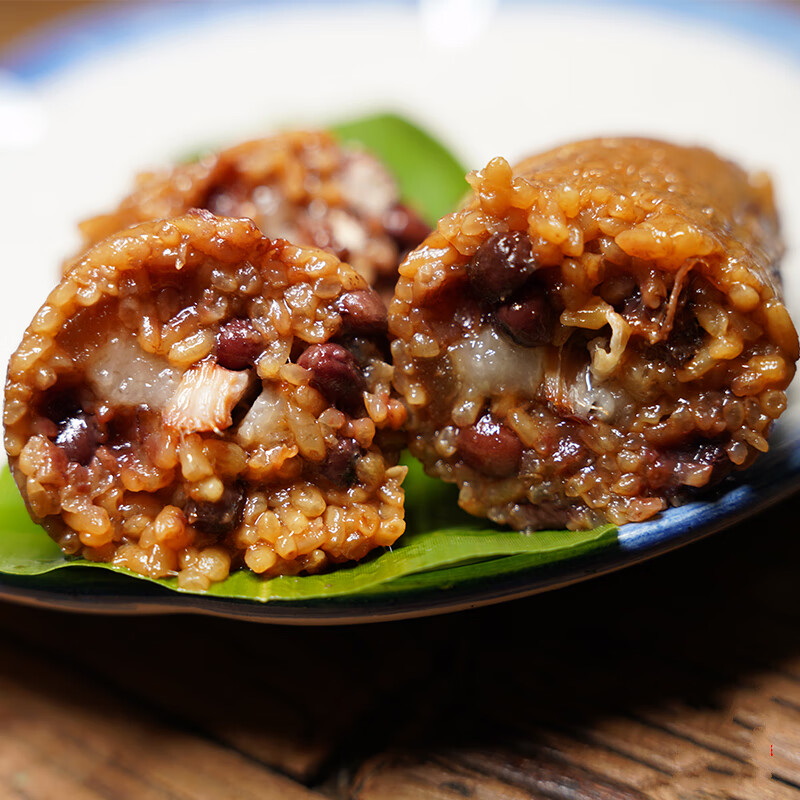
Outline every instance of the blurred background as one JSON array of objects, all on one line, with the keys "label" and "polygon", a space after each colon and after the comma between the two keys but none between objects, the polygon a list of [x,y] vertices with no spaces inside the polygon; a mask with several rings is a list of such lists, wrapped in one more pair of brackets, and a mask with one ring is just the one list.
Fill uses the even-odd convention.
[{"label": "blurred background", "polygon": [[[800,116],[799,42],[794,3],[698,0],[589,1],[397,0],[390,2],[293,2],[245,0],[222,2],[11,2],[0,1],[0,169],[6,189],[0,196],[0,222],[7,260],[26,263],[27,282],[0,315],[0,357],[11,353],[19,330],[34,311],[62,259],[77,247],[76,221],[115,205],[138,171],[182,158],[202,147],[223,145],[292,125],[319,126],[384,110],[402,113],[436,135],[471,169],[501,153],[511,161],[561,142],[606,133],[642,134],[708,145],[750,167],[772,172],[784,215],[791,252],[800,222],[800,167],[795,140]],[[790,296],[797,291],[789,270]]]},{"label": "blurred background", "polygon": [[[749,521],[650,563],[539,597],[445,617],[343,628],[290,628],[185,616],[126,618],[78,615],[0,603],[0,798],[359,798],[532,798],[613,800],[800,797],[800,596],[797,500],[791,499]],[[0,293],[0,345],[4,361],[76,241],[75,222],[118,201],[138,170],[291,124],[320,125],[379,110],[401,111],[438,136],[471,168],[500,153],[511,159],[568,139],[604,133],[641,133],[707,144],[753,168],[767,168],[775,178],[789,249],[785,283],[796,319],[800,310],[800,149],[800,2],[732,1],[511,2],[439,0],[384,3],[14,1],[0,0],[0,227],[7,291]]]}]

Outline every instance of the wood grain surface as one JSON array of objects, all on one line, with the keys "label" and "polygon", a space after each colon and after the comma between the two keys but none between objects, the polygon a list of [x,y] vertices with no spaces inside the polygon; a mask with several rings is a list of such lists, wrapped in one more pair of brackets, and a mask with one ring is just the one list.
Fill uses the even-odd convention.
[{"label": "wood grain surface", "polygon": [[315,629],[267,626],[190,616],[113,618],[39,611],[0,603],[0,798],[347,798],[365,800],[388,798],[551,798],[559,800],[613,800],[731,798],[742,800],[800,797],[800,541],[795,498],[745,524],[623,572],[522,601],[450,616],[373,625]]},{"label": "wood grain surface", "polygon": [[[0,603],[0,800],[258,798],[379,800],[424,799],[581,800],[767,800],[800,797],[800,519],[796,497],[731,530],[623,572],[533,598],[456,615],[367,626],[317,629],[265,626],[192,616],[111,618],[41,611]],[[0,45],[79,4],[60,2],[0,2]]]}]

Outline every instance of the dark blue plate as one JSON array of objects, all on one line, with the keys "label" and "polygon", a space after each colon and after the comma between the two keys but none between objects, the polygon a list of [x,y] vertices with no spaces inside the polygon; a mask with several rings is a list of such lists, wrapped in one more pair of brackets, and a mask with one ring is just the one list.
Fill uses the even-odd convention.
[{"label": "dark blue plate", "polygon": [[[54,575],[0,579],[0,597],[27,604],[98,613],[197,613],[290,624],[333,624],[421,616],[493,603],[545,591],[642,561],[730,525],[789,495],[800,486],[800,402],[793,392],[788,410],[774,432],[770,451],[749,470],[729,480],[701,500],[669,510],[653,520],[621,527],[617,543],[595,553],[509,574],[461,581],[453,578],[432,589],[384,588],[380,593],[320,601],[263,603],[175,593],[161,587],[99,570],[70,569]],[[236,24],[244,31],[264,27],[264,48],[270,45],[271,20],[280,23],[283,11],[307,13],[307,20],[338,12],[334,3],[189,2],[177,4],[127,5],[75,15],[64,24],[36,34],[0,58],[0,111],[9,94],[3,94],[4,80],[22,88],[51,111],[61,86],[73,79],[77,69],[92,65],[113,75],[115,55],[139,46],[164,51],[193,38],[206,44],[218,24]],[[792,11],[759,3],[674,1],[591,3],[574,1],[494,4],[477,2],[464,3],[467,34],[470,23],[482,24],[481,59],[505,59],[503,32],[544,14],[550,26],[563,15],[566,55],[571,41],[583,41],[599,23],[627,25],[642,21],[654,42],[659,35],[698,37],[727,37],[728,45],[743,63],[766,64],[772,59],[800,87],[800,16]],[[405,96],[387,89],[386,102],[422,120],[435,130],[460,129],[437,103],[434,90],[409,78]],[[397,35],[412,29],[418,13],[421,29],[436,25],[435,3],[423,3],[421,12],[410,1],[385,4],[407,28],[398,25]],[[480,137],[502,129],[502,108],[490,102],[481,114],[497,111],[498,118],[479,118],[486,131],[475,125],[464,131],[466,152],[483,153]],[[709,81],[709,89],[741,105],[745,122],[748,102],[740,86],[726,84],[708,63],[699,78]],[[369,65],[374,84],[372,94],[362,89],[362,110],[374,110],[382,99],[380,84],[396,73],[397,64]],[[800,103],[783,96],[783,117],[772,124],[791,139],[800,129]],[[454,65],[464,56],[464,43],[430,35],[426,46],[442,50],[431,62],[447,64],[451,51]],[[251,75],[242,82],[245,97],[261,82],[265,107],[270,103],[270,81],[279,81],[283,75]],[[800,204],[793,195],[784,211],[785,230],[800,231]],[[588,73],[578,79],[606,87],[630,76]],[[621,123],[646,128],[633,111],[627,118],[622,112],[636,102],[620,92]],[[309,30],[301,24],[280,28],[282,37],[297,36],[299,54]],[[689,69],[676,52],[675,64],[645,64],[656,78],[660,70]],[[786,183],[793,192],[800,165],[797,154],[786,166]],[[146,74],[141,76],[142,96],[132,95],[132,114],[153,89]],[[800,286],[787,282],[788,306],[796,313],[800,306]],[[342,13],[357,16],[377,7],[374,2],[344,6]],[[327,90],[322,75],[318,86],[302,86],[321,103]],[[476,92],[490,91],[477,73],[471,77]],[[241,98],[220,97],[216,114]],[[9,178],[5,194],[23,179],[22,172]],[[546,120],[530,117],[531,137]],[[171,118],[162,116],[151,123],[170,129]],[[391,38],[395,30],[373,30],[370,35]],[[8,176],[9,159],[4,160],[0,135],[0,165]],[[682,114],[681,97],[672,98],[676,117]],[[120,148],[125,147],[125,120],[121,120]],[[714,120],[708,120],[704,129],[713,138]],[[743,137],[744,150],[758,147]],[[22,156],[35,165],[35,152]],[[743,124],[742,137],[755,135]],[[461,144],[451,133],[450,140],[458,150]],[[18,337],[18,324],[6,339]],[[197,140],[206,141],[203,131],[197,131]],[[223,51],[208,56],[224,60]],[[76,152],[76,160],[92,154]],[[638,74],[643,65],[631,64]],[[172,76],[163,84],[167,93]],[[591,60],[592,53],[577,56]]]}]

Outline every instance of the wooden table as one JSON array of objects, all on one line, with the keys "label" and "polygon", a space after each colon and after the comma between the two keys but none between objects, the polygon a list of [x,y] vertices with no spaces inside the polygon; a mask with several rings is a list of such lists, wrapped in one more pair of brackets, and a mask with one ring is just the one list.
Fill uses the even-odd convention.
[{"label": "wooden table", "polygon": [[514,603],[431,619],[338,628],[287,628],[185,616],[158,618],[104,618],[40,611],[0,604],[0,798],[144,799],[203,798],[386,798],[609,800],[735,798],[742,800],[800,797],[800,546],[795,499],[745,524],[648,563],[591,582]]},{"label": "wooden table", "polygon": [[[197,617],[111,618],[71,615],[0,604],[0,798],[174,800],[181,798],[349,798],[353,800],[435,799],[670,800],[724,798],[759,800],[800,797],[800,529],[795,498],[727,532],[624,572],[526,600],[451,616],[367,626],[317,629],[264,626]],[[0,3],[0,42],[69,6],[61,2]]]}]

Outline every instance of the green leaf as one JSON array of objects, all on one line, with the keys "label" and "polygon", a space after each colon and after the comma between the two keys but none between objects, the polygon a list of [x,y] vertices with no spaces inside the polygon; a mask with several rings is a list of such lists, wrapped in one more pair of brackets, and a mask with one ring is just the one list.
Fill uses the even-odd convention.
[{"label": "green leaf", "polygon": [[454,210],[469,188],[465,180],[466,169],[444,146],[427,133],[401,117],[386,113],[335,125],[331,129],[342,141],[361,145],[382,160],[398,180],[402,200],[418,211],[429,224],[434,225],[439,218]]},{"label": "green leaf", "polygon": [[66,557],[55,542],[37,525],[30,518],[14,481],[6,465],[0,475],[0,573],[20,575],[37,575],[68,563]]},{"label": "green leaf", "polygon": [[[395,546],[353,565],[345,565],[324,574],[263,579],[246,570],[236,571],[226,581],[211,586],[207,595],[265,601],[287,600],[302,601],[355,595],[363,593],[380,594],[441,588],[494,575],[507,574],[583,553],[616,540],[615,527],[606,525],[589,532],[547,531],[525,534],[506,530],[485,528],[482,522],[469,517],[452,505],[451,487],[428,478],[417,464],[411,473],[408,509],[410,529]],[[71,567],[111,570],[180,591],[175,579],[149,579],[113,565],[66,558],[43,530],[31,521],[7,467],[0,476],[0,574],[36,576]],[[426,528],[436,517],[457,519],[462,524],[452,527]]]},{"label": "green leaf", "polygon": [[[526,534],[510,531],[470,516],[457,506],[457,488],[426,476],[419,463],[408,457],[409,474],[405,481],[407,531],[394,547],[374,554],[357,564],[343,565],[326,574],[263,579],[246,570],[240,570],[208,590],[209,595],[258,601],[299,602],[354,597],[365,598],[437,590],[516,573],[580,555],[616,542],[616,529],[611,525],[583,532],[549,531]],[[390,113],[333,126],[336,134],[345,141],[359,143],[384,161],[397,177],[404,200],[419,211],[431,224],[454,207],[466,190],[463,167],[438,141],[406,120]],[[124,575],[179,591],[176,579],[150,579],[116,566],[67,558],[43,530],[31,521],[7,467],[0,475],[0,573],[10,581],[26,580],[90,591],[92,586],[105,588],[112,579],[125,580]]]},{"label": "green leaf", "polygon": [[[397,180],[402,200],[413,208],[432,226],[444,215],[454,210],[469,188],[465,180],[466,168],[435,138],[409,121],[395,114],[383,113],[328,126],[328,130],[344,143],[363,147],[381,160]],[[210,145],[179,153],[176,159],[179,163],[188,164],[216,151],[218,147]]]}]

